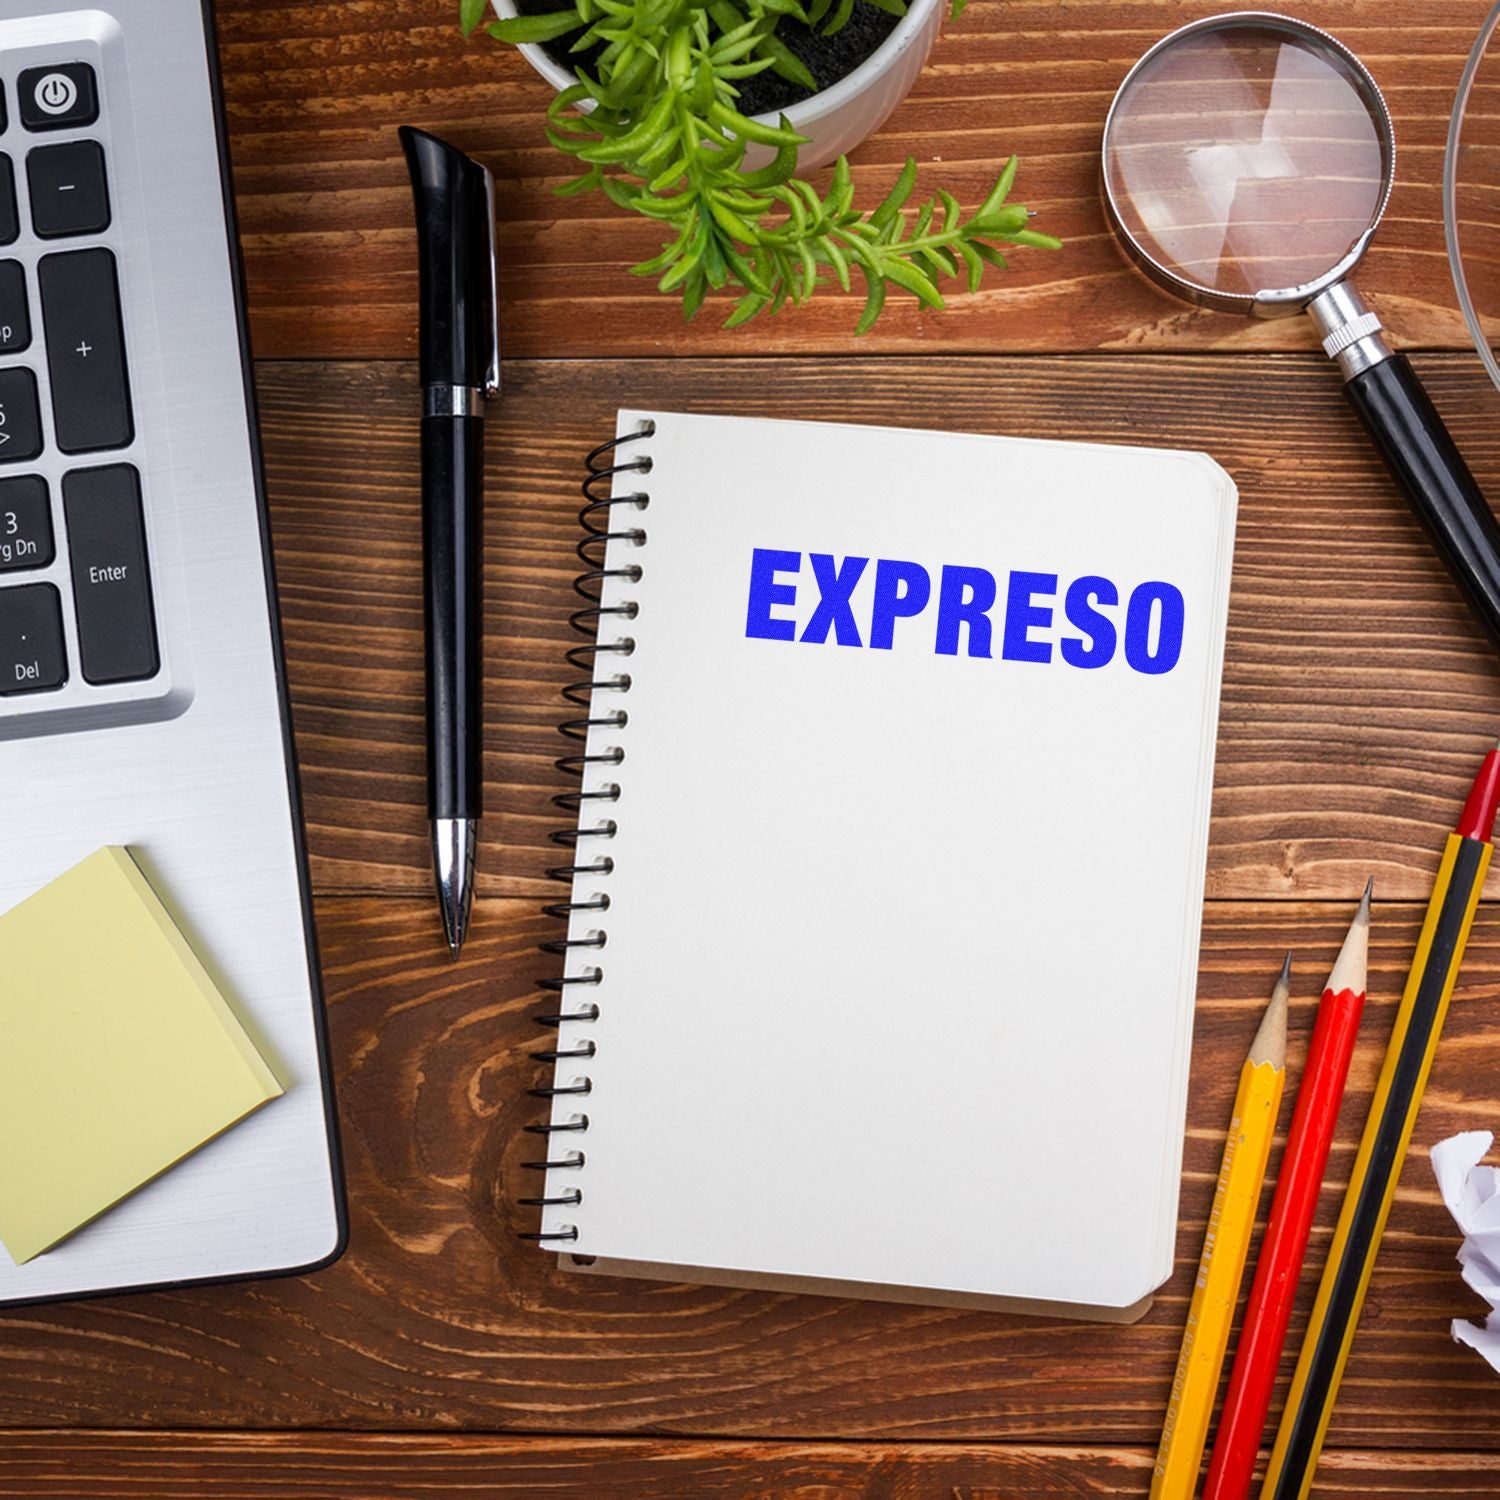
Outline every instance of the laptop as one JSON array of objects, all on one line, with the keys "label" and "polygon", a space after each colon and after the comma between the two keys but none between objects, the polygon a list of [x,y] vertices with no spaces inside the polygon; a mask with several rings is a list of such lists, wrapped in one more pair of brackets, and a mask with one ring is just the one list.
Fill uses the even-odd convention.
[{"label": "laptop", "polygon": [[105,844],[128,846],[286,1087],[286,1093],[67,1240],[22,1267],[0,1251],[0,1304],[313,1270],[340,1254],[347,1229],[274,589],[210,10],[201,0],[9,0],[0,14],[0,781],[0,908],[3,912]]}]

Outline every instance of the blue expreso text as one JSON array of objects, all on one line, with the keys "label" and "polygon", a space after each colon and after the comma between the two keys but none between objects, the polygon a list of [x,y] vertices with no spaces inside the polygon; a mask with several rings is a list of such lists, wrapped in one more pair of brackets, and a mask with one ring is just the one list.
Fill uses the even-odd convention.
[{"label": "blue expreso text", "polygon": [[[1119,654],[1131,670],[1151,676],[1171,672],[1182,654],[1185,613],[1182,591],[1165,581],[1141,581],[1125,592],[1107,577],[1086,574],[1062,584],[1057,573],[1017,570],[999,575],[981,567],[945,565],[935,573],[914,561],[849,556],[756,548],[752,555],[746,621],[747,638],[892,650],[898,630],[943,653],[1030,663],[1061,662],[1083,670],[1105,667]],[[871,586],[855,593],[868,573]]]}]

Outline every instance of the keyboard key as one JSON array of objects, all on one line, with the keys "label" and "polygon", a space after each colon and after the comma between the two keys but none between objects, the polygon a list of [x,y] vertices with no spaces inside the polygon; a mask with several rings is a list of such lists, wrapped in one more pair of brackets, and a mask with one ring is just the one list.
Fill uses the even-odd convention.
[{"label": "keyboard key", "polygon": [[133,439],[133,429],[114,254],[104,248],[50,254],[40,261],[38,271],[58,447],[68,454],[123,447]]},{"label": "keyboard key", "polygon": [[47,64],[24,70],[19,75],[18,86],[19,111],[22,123],[30,131],[52,130],[92,124],[98,118],[98,102],[96,81],[93,69],[86,63]]},{"label": "keyboard key", "polygon": [[82,140],[33,149],[28,155],[27,164],[33,228],[41,239],[102,232],[111,220],[103,150],[97,141]]},{"label": "keyboard key", "polygon": [[3,83],[0,83],[0,133],[3,133],[8,126],[8,115],[6,105],[6,97]]},{"label": "keyboard key", "polygon": [[26,349],[31,341],[30,317],[24,270],[19,261],[0,261],[0,355],[18,353]]},{"label": "keyboard key", "polygon": [[62,483],[83,677],[93,685],[149,678],[157,673],[159,662],[138,473],[131,465],[117,465],[71,472]]},{"label": "keyboard key", "polygon": [[49,492],[46,482],[41,476],[29,475],[0,479],[0,572],[40,568],[50,564],[55,556]]},{"label": "keyboard key", "polygon": [[39,405],[36,380],[31,370],[24,368],[0,369],[0,464],[33,459],[42,451],[42,440]]},{"label": "keyboard key", "polygon": [[55,586],[40,583],[0,589],[0,697],[58,688],[68,679],[59,594]]},{"label": "keyboard key", "polygon": [[11,159],[0,153],[0,245],[12,244],[19,237],[20,225],[15,189],[14,171]]}]

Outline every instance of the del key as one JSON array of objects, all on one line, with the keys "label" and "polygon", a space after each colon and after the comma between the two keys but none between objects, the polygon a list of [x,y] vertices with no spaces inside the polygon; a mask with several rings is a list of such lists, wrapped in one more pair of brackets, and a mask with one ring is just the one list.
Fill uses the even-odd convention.
[{"label": "del key", "polygon": [[133,424],[124,351],[115,258],[108,249],[93,248],[45,255],[38,268],[58,448],[69,454],[120,448],[132,442]]}]

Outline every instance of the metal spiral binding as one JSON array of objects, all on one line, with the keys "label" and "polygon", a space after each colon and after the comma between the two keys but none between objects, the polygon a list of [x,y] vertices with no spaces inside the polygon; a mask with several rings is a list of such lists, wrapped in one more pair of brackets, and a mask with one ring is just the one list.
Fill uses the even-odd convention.
[{"label": "metal spiral binding", "polygon": [[[613,507],[628,504],[644,511],[650,500],[643,492],[611,493],[618,475],[650,473],[652,460],[643,453],[616,463],[618,448],[653,436],[656,424],[646,420],[635,430],[598,446],[588,456],[579,521],[585,533],[575,551],[587,569],[574,580],[574,589],[586,603],[569,617],[572,628],[589,641],[568,651],[567,661],[586,677],[563,688],[563,697],[586,715],[563,720],[557,727],[566,738],[585,743],[592,727],[624,728],[629,718],[624,708],[596,716],[591,708],[596,691],[628,693],[632,682],[628,672],[597,676],[600,656],[630,657],[636,644],[630,636],[603,643],[596,636],[604,618],[635,619],[639,608],[633,600],[607,606],[602,603],[604,586],[613,577],[636,583],[642,576],[640,566],[605,567],[605,555],[612,540],[642,546],[647,538],[643,528],[613,529]],[[618,828],[613,818],[601,817],[589,828],[581,825],[587,807],[617,802],[621,790],[616,782],[606,782],[593,791],[575,790],[554,796],[553,804],[574,816],[574,823],[549,835],[553,843],[572,852],[571,862],[547,869],[548,878],[570,886],[569,900],[544,906],[544,913],[567,923],[574,912],[609,910],[607,891],[578,902],[571,899],[571,888],[577,875],[608,877],[615,863],[607,853],[580,863],[581,841],[613,839]],[[598,986],[604,971],[595,964],[577,973],[544,977],[539,988],[556,997],[555,1008],[533,1016],[539,1025],[558,1030],[565,1023],[591,1023],[599,1018],[599,1004],[571,1000],[574,988]],[[585,1166],[586,1152],[576,1147],[554,1156],[553,1135],[582,1136],[589,1128],[589,1115],[579,1112],[571,1120],[523,1127],[548,1141],[543,1159],[522,1163],[527,1171],[580,1170]],[[620,766],[626,757],[623,748],[614,745],[601,752],[569,754],[555,760],[558,771],[581,778],[589,765]],[[549,1067],[564,1059],[589,1059],[596,1055],[596,1043],[586,1039],[574,1045],[533,1050],[531,1057]],[[574,949],[603,949],[608,935],[601,929],[583,938],[564,938],[543,943],[540,951],[564,958]],[[548,1101],[565,1096],[587,1097],[593,1086],[589,1076],[561,1086],[554,1075],[552,1086],[529,1089],[530,1096]],[[519,1198],[526,1207],[573,1206],[582,1203],[582,1189],[572,1188],[563,1193]],[[535,1242],[574,1242],[578,1237],[577,1226],[566,1225],[554,1232],[523,1233],[519,1238]]]}]

